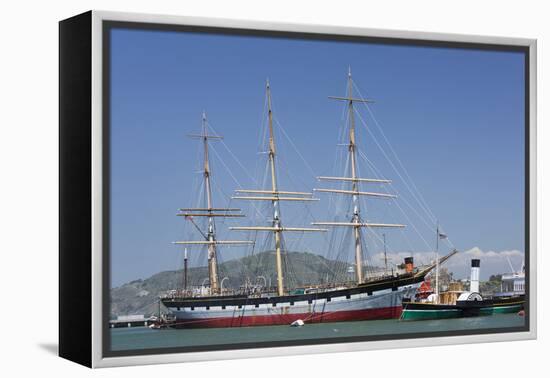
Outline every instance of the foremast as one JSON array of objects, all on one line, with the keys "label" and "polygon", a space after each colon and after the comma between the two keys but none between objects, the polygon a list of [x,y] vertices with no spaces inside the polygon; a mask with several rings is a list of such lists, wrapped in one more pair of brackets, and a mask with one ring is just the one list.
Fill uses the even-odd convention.
[{"label": "foremast", "polygon": [[[236,240],[222,241],[216,239],[215,217],[244,217],[244,214],[235,213],[241,210],[237,208],[215,208],[213,204],[211,180],[211,174],[209,154],[209,140],[222,140],[222,136],[208,134],[208,125],[205,111],[202,115],[202,133],[189,135],[190,138],[202,140],[204,153],[203,156],[203,166],[204,192],[206,199],[206,208],[185,208],[181,209],[177,216],[183,216],[192,223],[205,240],[195,241],[180,241],[174,242],[174,244],[193,245],[207,245],[208,253],[208,269],[210,288],[211,294],[220,294],[220,289],[218,270],[217,245],[229,245],[252,244],[252,241],[244,241]],[[207,217],[207,231],[204,233],[194,220],[193,217]],[[187,260],[187,248],[185,251],[185,260]],[[188,285],[186,281],[185,288]],[[184,280],[187,281],[187,276]]]},{"label": "foremast", "polygon": [[231,198],[241,200],[264,201],[271,201],[273,209],[272,225],[269,227],[258,226],[242,227],[229,227],[233,230],[248,231],[264,231],[273,232],[275,243],[277,279],[277,294],[282,297],[285,293],[285,289],[283,273],[282,252],[282,233],[286,231],[305,232],[325,231],[327,229],[298,227],[283,227],[280,215],[280,201],[317,201],[318,199],[312,197],[312,193],[289,191],[280,191],[277,184],[276,161],[276,149],[273,125],[273,116],[271,100],[271,90],[269,80],[266,83],[266,92],[268,109],[269,149],[268,153],[271,178],[271,190],[250,190],[244,189],[236,190],[236,193],[244,194],[247,193],[255,194],[255,196],[248,196],[238,195]]},{"label": "foremast", "polygon": [[340,177],[319,176],[317,180],[332,181],[351,182],[351,190],[325,189],[313,189],[314,191],[319,192],[342,194],[352,196],[353,212],[350,222],[313,222],[312,225],[353,227],[354,240],[355,262],[356,280],[357,284],[363,283],[363,257],[361,231],[362,227],[379,228],[401,228],[406,226],[400,224],[366,223],[361,220],[359,198],[360,194],[377,198],[395,198],[395,195],[380,193],[360,191],[358,185],[360,182],[365,183],[391,183],[391,180],[377,179],[359,178],[357,174],[357,156],[356,134],[354,102],[369,103],[373,100],[353,98],[353,82],[350,68],[348,75],[348,82],[347,97],[329,96],[330,99],[347,102],[349,125],[349,140],[347,145],[351,163],[350,176]]}]

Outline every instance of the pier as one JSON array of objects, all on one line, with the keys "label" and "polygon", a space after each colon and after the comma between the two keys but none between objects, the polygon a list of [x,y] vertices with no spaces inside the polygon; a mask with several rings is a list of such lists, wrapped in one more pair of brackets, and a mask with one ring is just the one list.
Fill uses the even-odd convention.
[{"label": "pier", "polygon": [[117,319],[111,319],[109,322],[109,328],[120,328],[141,327],[147,327],[152,324],[157,319],[153,318],[147,318],[143,315],[125,315],[121,316],[118,316]]}]

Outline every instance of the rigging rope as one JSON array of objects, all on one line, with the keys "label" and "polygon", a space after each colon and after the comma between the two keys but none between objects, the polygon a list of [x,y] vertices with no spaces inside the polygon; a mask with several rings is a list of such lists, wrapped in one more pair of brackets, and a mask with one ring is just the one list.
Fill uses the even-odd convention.
[{"label": "rigging rope", "polygon": [[[393,162],[390,158],[386,153],[383,148],[378,141],[376,137],[368,127],[366,123],[358,111],[356,114],[367,131],[390,165],[401,180],[412,196],[417,202],[421,206],[419,207],[425,211],[422,204],[413,191],[405,179],[401,174]],[[410,208],[413,209],[422,221],[430,228],[435,228],[427,223],[424,218],[419,215],[413,207],[409,205]],[[424,238],[422,237],[424,241],[428,246],[428,248],[431,248]],[[417,230],[413,223],[410,224]],[[363,158],[367,158],[366,157],[363,153]],[[405,200],[404,198],[404,202],[409,203]],[[390,184],[391,186],[395,188],[394,186]]]},{"label": "rigging rope", "polygon": [[[426,212],[433,222],[435,223],[437,222],[437,218],[431,210],[427,204],[424,198],[406,169],[385,134],[382,128],[374,115],[368,103],[363,102],[364,106],[365,106],[378,129],[384,140],[388,146],[394,157],[413,186],[422,202]],[[352,80],[352,84],[359,94],[360,98],[363,99],[360,89],[359,89]]]}]

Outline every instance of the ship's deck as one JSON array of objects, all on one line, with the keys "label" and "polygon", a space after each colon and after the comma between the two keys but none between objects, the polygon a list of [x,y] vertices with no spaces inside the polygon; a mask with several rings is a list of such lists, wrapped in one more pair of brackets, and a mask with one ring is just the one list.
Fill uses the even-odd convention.
[{"label": "ship's deck", "polygon": [[251,295],[242,294],[230,295],[206,296],[181,296],[175,295],[162,298],[163,304],[168,307],[201,306],[223,306],[273,304],[287,302],[291,303],[305,301],[312,302],[313,300],[324,299],[328,301],[336,297],[350,297],[351,295],[367,293],[369,295],[376,291],[389,290],[396,291],[401,287],[418,283],[424,280],[425,274],[417,274],[409,273],[404,275],[384,278],[368,282],[352,287],[334,287],[330,289],[320,290],[313,292],[301,294],[289,294],[282,296],[278,296],[274,292],[272,296],[255,293]]}]

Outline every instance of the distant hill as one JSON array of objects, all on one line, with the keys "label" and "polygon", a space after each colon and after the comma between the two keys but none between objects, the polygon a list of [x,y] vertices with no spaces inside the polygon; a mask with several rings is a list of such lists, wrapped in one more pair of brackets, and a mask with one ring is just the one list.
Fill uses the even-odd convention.
[{"label": "distant hill", "polygon": [[[119,315],[142,314],[148,316],[158,312],[158,298],[160,294],[169,290],[182,287],[183,273],[181,269],[177,270],[160,272],[146,279],[135,280],[111,289],[111,316],[115,317]],[[310,253],[300,252],[288,252],[285,259],[285,278],[294,286],[301,286],[305,284],[314,284],[326,282],[328,272],[345,272],[350,264],[327,259],[321,256]],[[244,277],[248,277],[252,283],[257,282],[258,276],[263,275],[268,284],[276,286],[276,273],[274,251],[269,251],[224,262],[219,265],[220,279],[227,277],[228,279],[224,281],[224,287],[235,288],[243,283]],[[188,285],[200,285],[208,275],[206,267],[196,267],[188,269]]]}]

